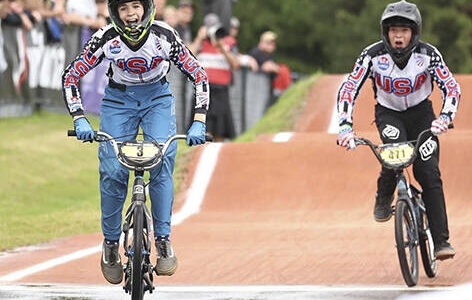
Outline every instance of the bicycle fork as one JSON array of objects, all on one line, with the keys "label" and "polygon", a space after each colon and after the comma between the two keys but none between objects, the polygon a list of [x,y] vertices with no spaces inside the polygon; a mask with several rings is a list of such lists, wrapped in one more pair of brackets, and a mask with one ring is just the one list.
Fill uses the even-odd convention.
[{"label": "bicycle fork", "polygon": [[146,200],[145,183],[143,177],[143,172],[136,171],[135,178],[133,183],[132,192],[131,204],[126,213],[123,225],[124,243],[125,254],[128,260],[124,267],[125,277],[125,283],[124,288],[127,293],[131,290],[130,283],[130,273],[131,269],[130,265],[130,258],[134,255],[133,250],[129,248],[128,239],[133,222],[132,217],[135,210],[139,207],[144,214],[144,220],[143,229],[146,229],[143,233],[146,237],[143,245],[145,249],[132,249],[135,251],[143,251],[143,258],[144,262],[143,267],[143,278],[145,282],[144,291],[149,291],[151,294],[154,289],[153,282],[153,267],[150,261],[151,243],[152,239],[151,234],[151,215],[146,205]]},{"label": "bicycle fork", "polygon": [[414,239],[414,245],[417,246],[418,244],[418,238],[419,228],[415,225],[419,224],[418,220],[420,219],[419,205],[414,205],[413,201],[415,201],[410,185],[403,173],[399,173],[397,179],[397,201],[403,201],[407,204],[409,208],[412,213],[413,221],[414,226],[416,227]]}]

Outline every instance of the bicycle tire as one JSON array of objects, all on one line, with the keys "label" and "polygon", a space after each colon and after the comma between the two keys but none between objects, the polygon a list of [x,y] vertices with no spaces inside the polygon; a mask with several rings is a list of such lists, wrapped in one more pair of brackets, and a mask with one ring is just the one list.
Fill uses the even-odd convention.
[{"label": "bicycle tire", "polygon": [[[405,200],[399,200],[396,205],[395,212],[395,236],[399,261],[403,278],[407,286],[411,287],[416,285],[418,281],[418,256],[417,245],[418,234],[417,225],[414,221],[413,212]],[[407,247],[409,251],[406,251]]]},{"label": "bicycle tire", "polygon": [[420,213],[422,219],[421,222],[421,233],[419,237],[419,243],[422,260],[423,265],[426,275],[430,278],[434,278],[437,273],[437,262],[434,256],[434,252],[432,248],[432,237],[429,231],[428,233],[429,227],[429,223],[426,214],[423,212]]},{"label": "bicycle tire", "polygon": [[131,296],[132,300],[142,300],[144,292],[143,287],[143,235],[144,213],[142,206],[136,205],[133,212],[133,230],[132,235],[133,239],[132,244],[133,242],[132,270],[131,275]]}]

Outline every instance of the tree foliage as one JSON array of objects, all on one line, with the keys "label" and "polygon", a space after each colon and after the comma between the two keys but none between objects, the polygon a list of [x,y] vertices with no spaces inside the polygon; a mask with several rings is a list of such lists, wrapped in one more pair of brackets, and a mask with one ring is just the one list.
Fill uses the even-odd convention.
[{"label": "tree foliage", "polygon": [[[253,47],[257,45],[259,36],[264,30],[272,30],[279,35],[277,54],[277,59],[286,63],[296,70],[303,73],[312,73],[316,70],[321,70],[325,72],[342,73],[350,71],[355,59],[366,46],[380,39],[380,17],[386,5],[394,1],[382,0],[238,0],[233,7],[233,14],[241,20],[241,28],[238,40],[242,51],[248,51]],[[439,49],[452,71],[464,73],[472,71],[472,0],[410,0],[418,5],[423,18],[423,29],[422,40],[431,43]]]}]

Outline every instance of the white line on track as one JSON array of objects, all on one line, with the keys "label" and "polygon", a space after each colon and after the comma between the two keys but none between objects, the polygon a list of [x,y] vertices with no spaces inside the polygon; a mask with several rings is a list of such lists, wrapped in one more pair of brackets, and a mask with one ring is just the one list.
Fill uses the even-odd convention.
[{"label": "white line on track", "polygon": [[223,143],[213,143],[206,146],[202,154],[196,169],[193,181],[187,192],[187,197],[183,206],[180,211],[174,214],[172,218],[172,224],[175,225],[181,224],[184,220],[192,215],[196,214],[200,211],[200,207],[203,201],[205,193],[211,178],[218,159],[218,155],[222,147]]},{"label": "white line on track", "polygon": [[[330,123],[328,129],[328,133],[331,134],[338,134],[338,124],[337,105],[337,101],[334,101],[334,105],[332,111]],[[346,74],[343,78],[343,79],[339,81],[339,86],[344,81],[349,74]]]},{"label": "white line on track", "polygon": [[91,255],[100,251],[101,249],[101,245],[97,246],[86,249],[80,250],[70,254],[53,259],[32,266],[25,269],[14,272],[0,277],[0,281],[11,282],[16,281],[32,274],[46,270],[65,263],[85,257]]},{"label": "white line on track", "polygon": [[273,137],[272,142],[279,143],[288,142],[292,137],[294,133],[292,132],[281,132],[279,133],[278,133]]},{"label": "white line on track", "polygon": [[[192,184],[188,190],[186,200],[181,210],[173,215],[172,222],[173,226],[180,224],[189,217],[199,212],[207,187],[209,183],[218,159],[218,155],[222,146],[222,143],[213,143],[206,146],[199,161]],[[81,250],[56,258],[43,262],[21,270],[10,273],[0,277],[0,282],[13,282],[38,272],[42,271],[97,253],[101,251],[101,245]]]},{"label": "white line on track", "polygon": [[338,132],[338,124],[337,107],[337,103],[335,102],[332,112],[331,117],[330,123],[328,129],[328,133],[331,134],[337,134]]}]

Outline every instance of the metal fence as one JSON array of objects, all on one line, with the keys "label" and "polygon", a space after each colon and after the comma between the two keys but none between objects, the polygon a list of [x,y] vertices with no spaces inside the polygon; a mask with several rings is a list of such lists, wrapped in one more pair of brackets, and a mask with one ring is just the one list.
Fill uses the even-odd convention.
[{"label": "metal fence", "polygon": [[[265,111],[272,102],[273,96],[270,76],[264,73],[256,73],[244,68],[233,72],[233,81],[230,87],[230,104],[236,135],[240,134],[252,126],[264,115]],[[176,114],[179,132],[183,132],[188,125],[191,117],[191,110],[193,103],[194,90],[192,85],[179,70],[172,66],[167,78],[170,83],[170,87],[176,99]],[[211,101],[217,101],[217,99],[211,99]]]}]

